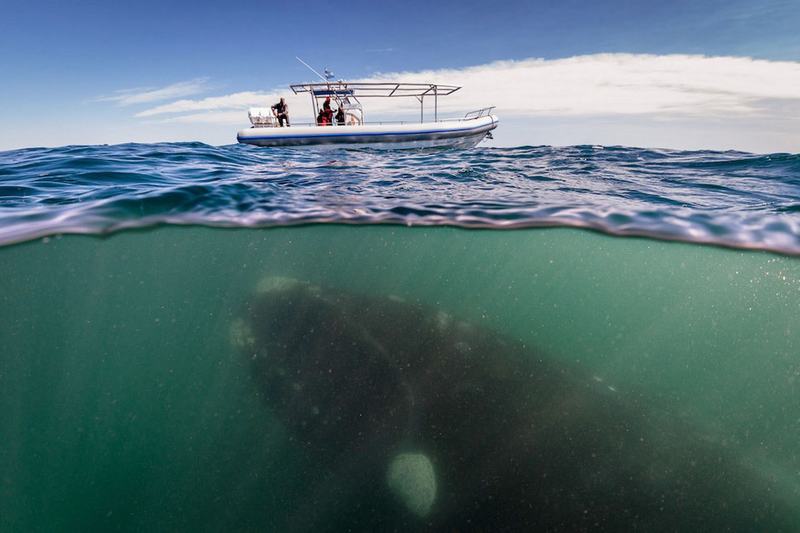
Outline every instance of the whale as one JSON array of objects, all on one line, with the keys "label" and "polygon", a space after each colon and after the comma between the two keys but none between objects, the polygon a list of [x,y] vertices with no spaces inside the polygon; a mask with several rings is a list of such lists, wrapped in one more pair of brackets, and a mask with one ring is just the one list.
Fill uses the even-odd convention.
[{"label": "whale", "polygon": [[243,304],[231,327],[231,342],[248,368],[268,415],[284,426],[292,446],[304,457],[303,495],[290,511],[293,531],[792,531],[797,523],[796,501],[785,495],[771,478],[751,466],[740,454],[637,391],[625,393],[577,365],[553,358],[529,345],[429,304],[388,295],[361,294],[287,277],[265,277]]}]

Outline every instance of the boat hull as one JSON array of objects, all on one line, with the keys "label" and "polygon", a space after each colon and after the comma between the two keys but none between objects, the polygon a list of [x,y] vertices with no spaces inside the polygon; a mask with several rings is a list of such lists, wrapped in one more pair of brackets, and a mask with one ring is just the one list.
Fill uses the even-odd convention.
[{"label": "boat hull", "polygon": [[455,122],[434,122],[430,123],[336,126],[304,126],[285,128],[255,127],[240,131],[237,136],[238,142],[266,147],[280,147],[301,146],[327,148],[355,148],[408,149],[432,147],[471,148],[477,145],[489,132],[497,127],[498,119],[494,114],[482,117]]}]

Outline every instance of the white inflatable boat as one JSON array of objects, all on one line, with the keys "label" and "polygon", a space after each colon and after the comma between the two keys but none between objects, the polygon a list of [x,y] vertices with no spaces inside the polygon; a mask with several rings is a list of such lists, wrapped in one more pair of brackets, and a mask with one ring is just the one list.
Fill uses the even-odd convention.
[{"label": "white inflatable boat", "polygon": [[[343,148],[371,148],[394,149],[437,147],[472,148],[488,136],[498,126],[498,118],[492,113],[493,107],[472,111],[460,118],[439,120],[438,115],[438,98],[456,92],[460,87],[445,85],[409,83],[361,83],[327,81],[322,83],[299,84],[290,86],[295,94],[308,93],[311,97],[313,111],[318,120],[316,124],[293,124],[287,127],[281,127],[272,108],[252,108],[249,114],[252,127],[238,132],[237,142],[261,146],[297,146]],[[364,109],[359,99],[367,97],[415,97],[420,103],[420,122],[368,122],[364,120]],[[424,97],[431,97],[434,102],[434,119],[426,121],[424,115]],[[343,112],[338,114],[338,120],[332,116],[333,105]]]}]

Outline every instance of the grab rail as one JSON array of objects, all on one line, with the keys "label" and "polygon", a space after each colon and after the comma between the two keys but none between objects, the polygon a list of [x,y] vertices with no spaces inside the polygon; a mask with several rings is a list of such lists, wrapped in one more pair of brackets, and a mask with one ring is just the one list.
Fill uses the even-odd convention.
[{"label": "grab rail", "polygon": [[[444,123],[461,122],[478,118],[489,115],[496,106],[492,106],[467,113],[463,118],[445,118],[432,121],[434,123]],[[365,121],[360,125],[365,125],[369,126],[376,125],[392,125],[421,124],[417,121],[399,120],[395,121],[387,120],[382,121]],[[334,124],[321,125],[314,122],[293,122],[292,125],[297,126],[339,127],[351,126],[347,124]],[[254,125],[250,128],[276,128],[280,127],[276,124],[271,126],[263,125]]]},{"label": "grab rail", "polygon": [[490,106],[492,107],[487,107],[483,108],[473,111],[471,111],[465,114],[464,119],[472,119],[479,118],[483,116],[489,115],[494,108],[495,110],[495,106]]}]

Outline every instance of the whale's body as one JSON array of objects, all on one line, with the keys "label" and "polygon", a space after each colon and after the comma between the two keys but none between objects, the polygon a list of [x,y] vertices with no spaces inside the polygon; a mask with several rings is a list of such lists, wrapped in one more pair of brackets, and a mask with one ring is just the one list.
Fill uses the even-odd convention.
[{"label": "whale's body", "polygon": [[317,471],[308,478],[308,497],[295,512],[296,530],[467,531],[677,531],[775,531],[791,529],[791,508],[776,495],[775,487],[714,441],[702,438],[686,424],[656,414],[638,397],[624,396],[577,370],[486,329],[473,326],[423,305],[338,291],[288,279],[270,278],[263,283],[234,329],[236,345],[248,357],[261,395]]}]

